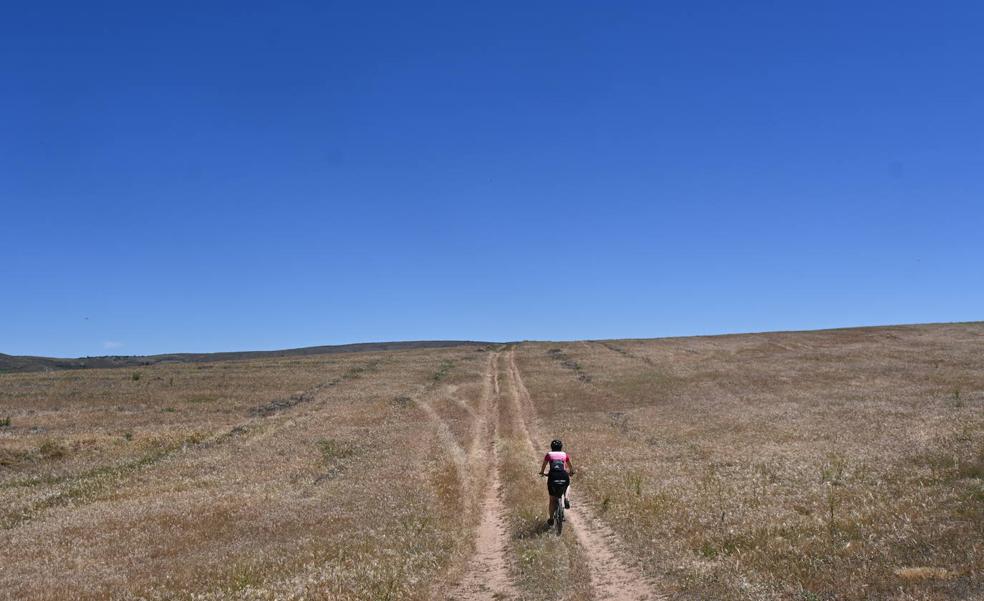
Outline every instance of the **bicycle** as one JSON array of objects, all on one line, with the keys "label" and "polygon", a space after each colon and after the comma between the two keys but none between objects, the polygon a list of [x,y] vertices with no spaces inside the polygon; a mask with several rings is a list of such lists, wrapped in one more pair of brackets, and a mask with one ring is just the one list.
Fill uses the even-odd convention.
[{"label": "bicycle", "polygon": [[[565,516],[565,498],[567,493],[567,489],[569,485],[569,476],[567,479],[555,481],[557,485],[562,487],[563,491],[560,496],[556,497],[556,506],[552,517],[553,519],[553,525],[559,537],[562,533]],[[540,477],[549,477],[548,474],[542,474],[541,472]]]}]

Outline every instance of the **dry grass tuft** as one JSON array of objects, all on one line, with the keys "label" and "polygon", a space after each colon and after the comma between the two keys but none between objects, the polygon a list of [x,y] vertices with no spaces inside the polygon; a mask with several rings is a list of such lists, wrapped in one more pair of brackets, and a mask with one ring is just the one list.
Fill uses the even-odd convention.
[{"label": "dry grass tuft", "polygon": [[952,575],[945,568],[917,567],[911,567],[909,568],[901,568],[894,571],[895,575],[906,581],[915,582],[935,579],[940,580],[948,578]]}]

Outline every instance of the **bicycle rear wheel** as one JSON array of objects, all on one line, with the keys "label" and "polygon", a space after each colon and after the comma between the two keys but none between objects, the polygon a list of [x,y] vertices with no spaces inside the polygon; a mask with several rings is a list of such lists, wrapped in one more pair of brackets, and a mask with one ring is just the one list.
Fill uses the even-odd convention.
[{"label": "bicycle rear wheel", "polygon": [[557,535],[561,536],[565,517],[564,514],[564,509],[562,500],[558,500],[558,507],[555,514],[555,526]]}]

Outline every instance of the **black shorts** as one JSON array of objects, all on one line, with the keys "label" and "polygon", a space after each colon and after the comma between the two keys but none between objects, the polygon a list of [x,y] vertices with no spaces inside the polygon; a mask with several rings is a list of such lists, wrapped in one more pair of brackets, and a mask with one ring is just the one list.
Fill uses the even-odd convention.
[{"label": "black shorts", "polygon": [[558,498],[564,495],[570,483],[570,475],[565,471],[552,471],[548,473],[547,480],[547,485],[549,496]]}]

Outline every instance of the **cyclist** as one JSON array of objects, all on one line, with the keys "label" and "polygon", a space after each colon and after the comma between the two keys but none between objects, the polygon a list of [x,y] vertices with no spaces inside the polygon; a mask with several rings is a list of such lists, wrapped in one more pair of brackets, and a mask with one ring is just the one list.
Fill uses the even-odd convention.
[{"label": "cyclist", "polygon": [[[540,476],[547,476],[548,493],[550,497],[548,519],[548,525],[553,525],[553,517],[557,502],[563,496],[565,509],[570,509],[570,503],[566,493],[570,483],[570,476],[574,474],[574,469],[569,454],[563,451],[563,441],[554,439],[551,443],[549,452],[544,456],[540,471]],[[549,473],[545,473],[545,469],[549,467]]]}]

